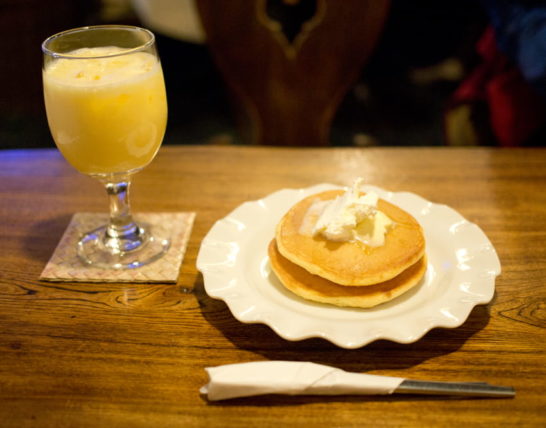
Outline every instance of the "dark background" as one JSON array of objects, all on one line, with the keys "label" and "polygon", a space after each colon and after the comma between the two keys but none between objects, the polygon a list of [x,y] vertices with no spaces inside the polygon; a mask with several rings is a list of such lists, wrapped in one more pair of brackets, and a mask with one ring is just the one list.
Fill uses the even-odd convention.
[{"label": "dark background", "polygon": [[[443,1],[400,1],[394,1],[384,31],[375,52],[355,86],[346,96],[335,118],[331,136],[332,145],[340,146],[361,145],[444,145],[443,117],[451,95],[464,75],[478,60],[474,48],[488,21],[478,2],[469,0]],[[114,22],[104,16],[102,3],[98,1],[68,0],[0,0],[0,49],[2,53],[0,113],[0,148],[37,147],[55,147],[48,130],[43,106],[41,82],[41,42],[50,35],[63,30],[79,26]],[[159,50],[164,70],[169,100],[169,122],[164,144],[240,143],[223,82],[205,46],[176,40],[157,34]],[[464,73],[455,77],[440,73],[438,65],[453,57]],[[129,8],[116,16],[115,23],[140,24],[134,12]],[[482,144],[494,144],[494,140],[483,140]],[[428,69],[427,79],[419,78]]]}]

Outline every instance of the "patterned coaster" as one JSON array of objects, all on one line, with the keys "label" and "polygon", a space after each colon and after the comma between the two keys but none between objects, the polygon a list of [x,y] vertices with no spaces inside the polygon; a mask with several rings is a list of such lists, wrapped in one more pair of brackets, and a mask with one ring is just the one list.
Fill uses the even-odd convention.
[{"label": "patterned coaster", "polygon": [[139,213],[134,215],[136,221],[154,224],[154,230],[165,236],[170,236],[171,242],[170,248],[162,258],[154,262],[135,269],[102,269],[84,265],[77,256],[76,247],[82,233],[92,230],[108,222],[108,214],[86,213],[77,213],[73,217],[51,258],[40,276],[41,280],[60,282],[64,281],[97,282],[162,282],[175,283],[178,278],[180,268],[191,232],[195,216],[195,212],[182,212],[180,213]]}]

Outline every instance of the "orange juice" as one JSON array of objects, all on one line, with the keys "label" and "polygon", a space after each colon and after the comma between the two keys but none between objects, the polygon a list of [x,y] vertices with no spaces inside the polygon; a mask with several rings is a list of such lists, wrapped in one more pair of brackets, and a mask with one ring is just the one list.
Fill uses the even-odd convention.
[{"label": "orange juice", "polygon": [[111,55],[124,51],[118,47],[81,48],[70,53],[71,58],[59,58],[48,64],[43,72],[44,95],[49,126],[57,146],[69,163],[82,173],[91,174],[107,174],[134,170],[144,167],[153,159],[163,139],[167,118],[167,105],[164,81],[160,63],[153,55],[143,52],[137,52],[115,56]]}]

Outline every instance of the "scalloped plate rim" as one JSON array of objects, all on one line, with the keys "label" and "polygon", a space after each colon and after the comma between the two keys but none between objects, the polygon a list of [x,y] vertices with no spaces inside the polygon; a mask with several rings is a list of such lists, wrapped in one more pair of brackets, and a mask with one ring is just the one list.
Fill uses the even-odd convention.
[{"label": "scalloped plate rim", "polygon": [[[468,281],[461,284],[451,284],[443,292],[452,298],[451,306],[438,309],[438,303],[445,303],[445,295],[419,308],[419,317],[399,314],[388,320],[368,320],[373,328],[361,328],[347,332],[347,327],[366,321],[366,315],[381,310],[388,304],[392,308],[404,295],[386,304],[360,312],[362,318],[326,320],[300,313],[297,309],[303,305],[316,311],[342,311],[359,314],[358,310],[347,308],[337,308],[305,301],[296,296],[289,296],[283,302],[281,294],[275,296],[275,302],[258,292],[258,285],[269,287],[274,286],[269,278],[256,277],[254,281],[249,281],[245,274],[244,246],[240,243],[254,244],[262,238],[252,233],[260,226],[247,217],[247,211],[264,209],[270,214],[265,221],[267,227],[274,226],[280,217],[295,203],[308,195],[330,189],[346,189],[345,187],[327,183],[323,183],[304,188],[282,188],[258,200],[244,202],[214,224],[202,241],[197,259],[197,268],[202,273],[205,290],[210,297],[223,300],[237,321],[248,324],[259,323],[267,325],[279,336],[291,342],[311,338],[322,338],[342,348],[351,349],[359,348],[377,340],[383,339],[405,344],[414,343],[435,327],[456,328],[463,324],[475,306],[489,303],[494,295],[495,279],[501,272],[500,262],[493,246],[483,231],[475,223],[471,223],[455,210],[447,205],[433,203],[412,192],[391,192],[376,186],[366,185],[361,189],[376,191],[381,198],[399,205],[414,215],[422,225],[426,234],[432,232],[427,225],[432,220],[450,229],[464,225],[463,232],[453,231],[454,235],[463,233],[462,240],[475,239],[478,244],[480,255],[485,258],[488,265],[481,269],[465,266],[466,271],[453,269],[464,278],[473,272],[481,281]],[[430,213],[434,210],[440,210],[458,221],[451,224],[442,224],[442,219]],[[276,199],[283,200],[283,206],[272,207],[267,204]],[[396,327],[395,322],[403,320],[405,328]],[[427,274],[437,269],[429,263]],[[427,253],[432,254],[437,250],[429,248],[427,239]],[[273,236],[268,236],[262,244],[266,245]],[[434,279],[427,278],[424,282],[434,284]],[[284,316],[290,316],[292,320],[287,324]],[[465,247],[456,249],[463,252],[463,259]],[[467,290],[460,290],[464,284]]]}]

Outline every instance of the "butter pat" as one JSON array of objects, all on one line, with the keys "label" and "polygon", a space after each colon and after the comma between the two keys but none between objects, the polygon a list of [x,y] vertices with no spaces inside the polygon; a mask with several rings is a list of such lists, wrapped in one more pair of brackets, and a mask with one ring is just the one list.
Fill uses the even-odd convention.
[{"label": "butter pat", "polygon": [[320,235],[331,241],[344,242],[359,241],[367,245],[375,247],[384,245],[386,233],[392,225],[392,220],[377,208],[379,197],[375,192],[369,192],[361,197],[359,189],[363,179],[358,178],[355,182],[352,189],[330,201],[318,201],[313,204],[309,211],[314,212],[321,211],[312,231],[312,236]]}]

